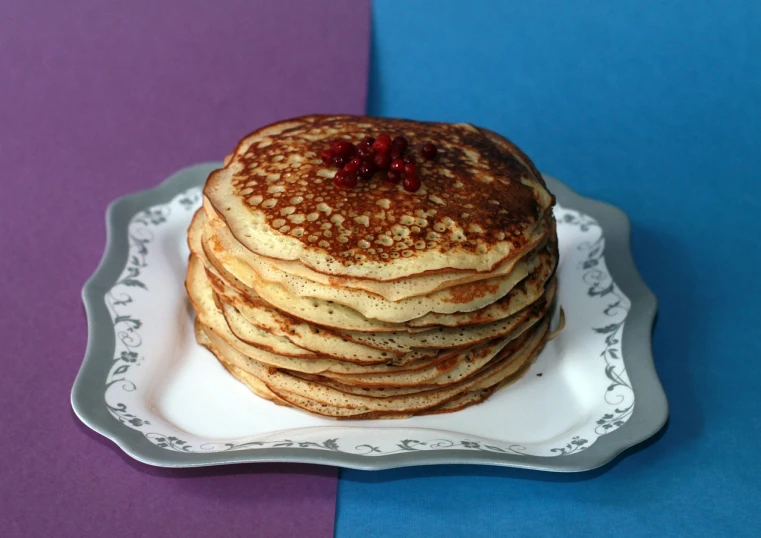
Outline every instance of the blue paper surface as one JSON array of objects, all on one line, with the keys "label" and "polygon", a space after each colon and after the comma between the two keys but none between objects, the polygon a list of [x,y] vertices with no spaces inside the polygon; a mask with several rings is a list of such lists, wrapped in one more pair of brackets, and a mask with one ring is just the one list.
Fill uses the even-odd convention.
[{"label": "blue paper surface", "polygon": [[631,217],[634,257],[644,278],[659,299],[659,314],[653,337],[655,361],[671,406],[670,423],[656,440],[599,471],[574,476],[484,467],[429,467],[378,472],[342,471],[339,489],[336,535],[340,538],[358,536],[761,536],[761,467],[758,454],[761,443],[761,354],[760,308],[761,110],[761,2],[643,2],[631,0],[612,2],[458,2],[453,0],[404,3],[376,0],[369,113],[377,115],[475,123],[497,130],[519,144],[544,172],[553,174],[584,195],[616,204]]}]

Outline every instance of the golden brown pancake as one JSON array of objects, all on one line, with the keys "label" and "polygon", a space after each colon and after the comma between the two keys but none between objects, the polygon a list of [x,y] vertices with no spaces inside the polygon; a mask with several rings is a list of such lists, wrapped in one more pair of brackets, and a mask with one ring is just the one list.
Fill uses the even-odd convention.
[{"label": "golden brown pancake", "polygon": [[[211,174],[203,193],[234,235],[248,249],[263,256],[285,260],[297,260],[312,269],[325,274],[342,275],[386,281],[424,273],[458,270],[489,271],[514,256],[533,237],[543,217],[554,201],[534,167],[508,144],[501,144],[469,124],[447,124],[349,116],[308,116],[275,124],[254,132],[240,142],[227,166]],[[412,195],[400,186],[379,180],[363,182],[353,189],[338,188],[331,179],[336,173],[323,163],[318,155],[334,138],[357,139],[378,131],[407,137],[413,145],[432,140],[440,149],[436,161],[418,161],[418,173],[424,187]]]}]

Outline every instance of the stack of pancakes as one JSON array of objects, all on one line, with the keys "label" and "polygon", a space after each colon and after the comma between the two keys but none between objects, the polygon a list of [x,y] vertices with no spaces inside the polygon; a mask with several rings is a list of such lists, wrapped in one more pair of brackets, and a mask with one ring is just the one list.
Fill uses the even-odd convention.
[{"label": "stack of pancakes", "polygon": [[[205,184],[203,206],[194,217],[187,236],[191,252],[185,288],[197,313],[196,334],[199,343],[209,348],[230,373],[261,397],[322,415],[341,418],[396,418],[454,411],[480,402],[524,373],[543,346],[548,334],[550,311],[556,289],[557,239],[552,210],[554,199],[532,162],[508,140],[490,131],[465,124],[445,124],[350,116],[308,116],[274,124],[248,135]],[[416,162],[423,188],[411,194],[379,174],[353,188],[338,187],[332,180],[336,172],[320,160],[320,152],[336,139],[357,140],[380,133],[405,136],[413,149],[430,140],[439,148],[436,160]]]}]

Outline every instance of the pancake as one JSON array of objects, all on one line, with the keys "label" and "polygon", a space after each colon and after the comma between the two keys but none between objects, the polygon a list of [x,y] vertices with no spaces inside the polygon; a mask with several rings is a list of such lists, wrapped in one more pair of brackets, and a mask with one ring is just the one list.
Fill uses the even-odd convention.
[{"label": "pancake", "polygon": [[[210,174],[203,193],[225,221],[233,235],[248,249],[265,257],[296,261],[320,273],[391,281],[424,273],[455,270],[490,271],[523,251],[554,201],[534,169],[509,146],[496,143],[477,128],[466,124],[447,124],[346,116],[309,116],[273,124],[249,135],[238,144],[227,166]],[[436,161],[418,163],[424,186],[414,194],[404,192],[399,185],[379,181],[363,182],[349,192],[336,186],[331,180],[335,173],[319,160],[319,153],[336,136],[358,139],[370,132],[386,131],[403,135],[412,140],[431,140],[441,151]]]},{"label": "pancake", "polygon": [[[307,116],[267,126],[245,137],[206,182],[202,207],[194,216],[188,231],[189,259],[185,285],[196,316],[196,337],[229,372],[258,396],[275,403],[338,419],[404,418],[416,415],[453,412],[479,403],[524,374],[553,333],[547,332],[556,294],[557,236],[552,209],[554,199],[533,163],[512,142],[494,132],[465,124],[446,124],[347,116]],[[376,175],[349,186],[333,181],[336,171],[327,148],[349,147],[364,159],[373,159],[373,152],[391,152],[423,186],[413,193]],[[407,142],[380,137],[355,151],[347,141],[385,132],[407,137],[411,150],[405,155]],[[415,161],[422,143],[434,142],[439,153]]]}]

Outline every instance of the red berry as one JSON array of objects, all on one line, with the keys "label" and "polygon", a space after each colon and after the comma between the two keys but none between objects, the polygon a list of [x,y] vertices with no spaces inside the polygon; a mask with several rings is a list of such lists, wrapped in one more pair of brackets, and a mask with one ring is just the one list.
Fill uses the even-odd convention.
[{"label": "red berry", "polygon": [[325,150],[324,150],[320,153],[320,157],[323,162],[328,165],[332,164],[332,160],[334,156],[334,154],[331,150],[327,149]]},{"label": "red berry", "polygon": [[365,143],[371,146],[374,142],[375,140],[376,139],[370,136],[367,136],[362,139],[361,143],[365,144]]},{"label": "red berry", "polygon": [[425,160],[432,160],[436,157],[437,153],[437,147],[431,142],[427,142],[422,146],[421,153]]},{"label": "red berry", "polygon": [[343,179],[343,186],[347,187],[352,188],[356,186],[358,181],[356,173],[346,173],[346,174]]},{"label": "red berry", "polygon": [[384,170],[389,168],[391,161],[390,155],[384,153],[380,153],[375,155],[374,161],[375,165],[379,168]]},{"label": "red berry", "polygon": [[403,179],[402,185],[404,189],[410,192],[415,192],[421,188],[421,182],[417,176],[408,176]]},{"label": "red berry", "polygon": [[347,173],[356,172],[359,168],[363,161],[359,158],[354,158],[346,164],[343,168]]},{"label": "red berry", "polygon": [[330,148],[335,154],[343,156],[349,156],[353,154],[355,149],[353,143],[343,140],[337,140],[332,142]]},{"label": "red berry", "polygon": [[376,139],[372,145],[372,148],[376,151],[380,153],[387,153],[391,147],[391,139],[389,135],[385,133],[381,133]]},{"label": "red berry", "polygon": [[402,178],[402,176],[400,172],[393,170],[389,170],[386,175],[386,180],[392,183],[398,183]]},{"label": "red berry", "polygon": [[359,168],[358,175],[364,179],[369,179],[372,177],[376,170],[374,162],[364,162]]},{"label": "red berry", "polygon": [[336,167],[340,169],[344,167],[349,161],[349,159],[347,156],[339,155],[335,155],[332,160],[332,164]]},{"label": "red berry", "polygon": [[357,153],[360,157],[364,159],[369,158],[373,158],[376,153],[374,149],[370,145],[366,144],[362,144],[357,148]]},{"label": "red berry", "polygon": [[416,167],[414,163],[405,163],[404,166],[404,173],[406,177],[411,177],[416,175]]},{"label": "red berry", "polygon": [[408,142],[406,138],[402,136],[398,136],[393,139],[392,144],[392,150],[396,150],[402,153],[406,150],[408,146]]},{"label": "red berry", "polygon": [[405,162],[400,159],[397,158],[392,161],[390,165],[391,170],[393,170],[399,172],[403,172],[405,167]]},{"label": "red berry", "polygon": [[416,162],[416,160],[413,154],[406,154],[403,159],[405,163],[410,163],[415,164]]},{"label": "red berry", "polygon": [[344,186],[344,181],[346,173],[342,170],[339,170],[334,177],[333,180],[336,185],[340,187]]},{"label": "red berry", "polygon": [[392,149],[389,154],[392,160],[398,160],[396,159],[402,160],[403,156],[402,152]]}]

